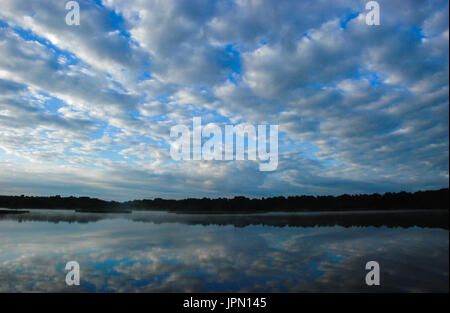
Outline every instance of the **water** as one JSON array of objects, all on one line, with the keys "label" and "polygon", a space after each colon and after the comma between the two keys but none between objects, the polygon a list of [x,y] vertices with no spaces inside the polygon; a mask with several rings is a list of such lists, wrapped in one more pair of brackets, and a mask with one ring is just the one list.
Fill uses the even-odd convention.
[{"label": "water", "polygon": [[[72,211],[33,210],[26,214],[16,215],[0,215],[0,292],[205,292],[433,292],[448,292],[449,251],[448,212],[358,213],[321,213],[226,215],[210,215],[204,214],[188,215],[160,212],[136,212],[125,214],[76,213]],[[81,266],[81,286],[67,286],[65,282],[65,263],[76,260]],[[381,286],[367,286],[365,263],[372,260],[378,261],[381,269]]]}]

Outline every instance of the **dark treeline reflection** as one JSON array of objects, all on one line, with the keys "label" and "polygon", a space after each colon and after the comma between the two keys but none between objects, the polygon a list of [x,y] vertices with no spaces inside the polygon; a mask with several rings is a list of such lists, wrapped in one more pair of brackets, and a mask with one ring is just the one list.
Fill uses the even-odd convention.
[{"label": "dark treeline reflection", "polygon": [[313,211],[375,210],[416,209],[449,209],[449,188],[439,190],[429,191],[420,191],[413,193],[404,192],[366,195],[367,194],[332,196],[306,196],[276,197],[257,199],[251,199],[244,197],[235,197],[231,199],[224,198],[212,199],[207,198],[199,199],[167,200],[158,198],[151,200],[137,200],[125,202],[106,201],[87,197],[62,197],[58,196],[48,197],[4,196],[0,196],[0,207],[17,209],[21,208],[60,209],[74,209],[99,212],[126,212],[130,210],[159,210],[192,213],[233,213],[252,212],[285,211],[291,212],[312,210]]},{"label": "dark treeline reflection", "polygon": [[449,229],[449,212],[444,210],[375,212],[334,212],[300,213],[230,214],[179,214],[160,212],[136,212],[132,214],[82,213],[60,210],[35,210],[22,214],[6,214],[0,215],[0,220],[14,220],[19,222],[38,221],[57,223],[61,222],[72,223],[84,223],[95,222],[105,219],[123,218],[137,222],[142,222],[158,224],[167,223],[178,223],[190,225],[231,225],[237,227],[245,227],[251,225],[260,225],[280,227],[288,226],[293,227],[336,226],[350,227],[354,226],[399,227],[407,228],[416,226],[420,227]]}]

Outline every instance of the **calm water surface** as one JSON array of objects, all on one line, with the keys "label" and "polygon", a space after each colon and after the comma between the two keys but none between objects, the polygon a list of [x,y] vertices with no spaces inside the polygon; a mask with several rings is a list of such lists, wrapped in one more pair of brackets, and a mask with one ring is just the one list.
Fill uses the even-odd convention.
[{"label": "calm water surface", "polygon": [[[412,226],[430,218],[433,213],[347,213],[219,215],[188,215],[160,212],[134,212],[130,214],[112,214],[76,213],[72,211],[34,210],[26,214],[0,216],[0,292],[60,291],[77,292],[347,292],[375,292],[379,291],[412,292],[449,291],[449,228],[430,222],[431,227]],[[365,263],[373,259],[381,266],[381,286],[371,287],[365,285]],[[81,285],[70,287],[65,284],[65,263],[76,260],[81,266]],[[448,219],[448,212],[435,215],[436,220]]]}]

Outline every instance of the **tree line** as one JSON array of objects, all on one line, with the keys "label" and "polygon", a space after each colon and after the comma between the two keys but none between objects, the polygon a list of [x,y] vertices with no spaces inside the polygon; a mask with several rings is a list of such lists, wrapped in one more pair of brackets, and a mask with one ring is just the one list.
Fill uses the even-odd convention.
[{"label": "tree line", "polygon": [[449,188],[439,190],[419,191],[413,193],[404,192],[377,194],[345,194],[338,196],[284,196],[255,199],[239,196],[232,198],[191,198],[179,200],[162,199],[160,198],[128,201],[124,202],[108,201],[87,197],[70,197],[52,196],[48,197],[30,196],[0,196],[0,208],[25,209],[65,209],[106,211],[131,210],[157,210],[196,213],[206,212],[210,213],[233,212],[239,213],[246,212],[257,212],[280,211],[286,212],[311,211],[377,210],[420,209],[449,209]]}]

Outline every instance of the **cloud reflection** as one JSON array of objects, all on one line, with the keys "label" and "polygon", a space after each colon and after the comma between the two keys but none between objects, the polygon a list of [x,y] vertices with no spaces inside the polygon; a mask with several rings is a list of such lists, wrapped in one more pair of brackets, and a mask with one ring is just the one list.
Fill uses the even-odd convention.
[{"label": "cloud reflection", "polygon": [[[251,225],[243,227],[192,224],[179,222],[147,223],[136,222],[133,215],[124,215],[88,223],[56,223],[23,221],[20,225],[13,219],[0,219],[0,292],[58,291],[67,292],[284,292],[396,291],[435,291],[448,292],[448,231],[443,229],[412,227],[408,228],[323,226],[319,227],[276,227],[260,225]],[[381,265],[381,287],[365,286],[365,262],[376,259]],[[66,287],[64,265],[71,260],[77,260],[81,267],[81,285],[77,287]],[[142,217],[153,215],[142,213]],[[65,212],[69,216],[74,213]]]}]

